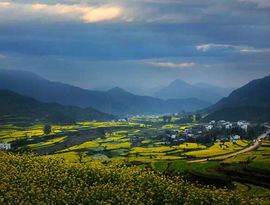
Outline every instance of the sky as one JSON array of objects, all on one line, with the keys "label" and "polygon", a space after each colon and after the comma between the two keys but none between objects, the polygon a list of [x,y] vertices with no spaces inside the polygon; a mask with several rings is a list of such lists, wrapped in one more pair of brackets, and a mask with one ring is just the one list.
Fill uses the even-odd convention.
[{"label": "sky", "polygon": [[181,79],[193,84],[202,82],[223,87],[239,87],[254,79],[263,77],[270,74],[270,0],[264,0],[41,0],[4,0],[0,0],[0,69],[11,69],[31,71],[51,80],[64,82],[88,89],[96,89],[103,90],[118,86],[138,94],[147,94],[158,88],[166,85],[176,79]]}]

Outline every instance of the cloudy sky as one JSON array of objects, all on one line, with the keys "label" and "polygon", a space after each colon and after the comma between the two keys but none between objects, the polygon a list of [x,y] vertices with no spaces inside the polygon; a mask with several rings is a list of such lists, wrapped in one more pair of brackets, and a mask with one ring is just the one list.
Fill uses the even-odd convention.
[{"label": "cloudy sky", "polygon": [[140,93],[156,87],[163,86],[176,79],[182,79],[190,83],[197,83],[202,82],[225,87],[238,87],[255,78],[259,78],[270,74],[270,0],[264,0],[41,0],[24,0],[4,1],[0,0],[0,68],[32,71],[46,78],[73,84],[81,87],[93,89],[106,89],[111,87],[119,86],[134,92]]}]

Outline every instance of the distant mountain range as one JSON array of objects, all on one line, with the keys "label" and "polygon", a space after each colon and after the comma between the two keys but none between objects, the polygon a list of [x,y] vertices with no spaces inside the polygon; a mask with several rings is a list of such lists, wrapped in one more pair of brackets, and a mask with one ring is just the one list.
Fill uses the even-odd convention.
[{"label": "distant mountain range", "polygon": [[204,83],[199,83],[195,85],[192,85],[182,80],[178,79],[169,84],[167,87],[165,87],[156,92],[153,96],[158,97],[163,99],[176,98],[184,98],[191,97],[208,102],[215,103],[223,97],[227,96],[233,89],[231,88],[225,88],[214,86]]},{"label": "distant mountain range", "polygon": [[78,106],[83,108],[90,107],[101,111],[107,113],[119,115],[132,114],[159,114],[179,112],[180,111],[185,110],[186,112],[198,110],[210,106],[210,103],[195,98],[179,99],[170,99],[164,100],[152,97],[135,95],[128,92],[120,88],[114,88],[108,91],[98,91],[88,90],[62,83],[49,81],[33,73],[24,71],[6,70],[1,69],[0,72],[0,89],[7,89],[18,93],[25,96],[31,97],[43,102],[55,102],[64,105]]},{"label": "distant mountain range", "polygon": [[16,93],[12,91],[6,90],[0,90],[0,116],[4,117],[5,116],[34,120],[44,121],[49,122],[56,122],[54,123],[63,122],[88,121],[93,120],[110,120],[115,118],[114,116],[100,112],[94,109],[90,108],[81,108],[73,106],[65,106],[55,103],[43,103],[36,100],[32,98],[23,96]]},{"label": "distant mountain range", "polygon": [[209,120],[214,119],[218,120],[222,119],[227,120],[247,120],[251,121],[258,122],[270,121],[270,75],[261,79],[254,80],[250,82],[242,87],[234,91],[227,97],[222,99],[214,105],[205,110],[210,113],[205,120]]}]

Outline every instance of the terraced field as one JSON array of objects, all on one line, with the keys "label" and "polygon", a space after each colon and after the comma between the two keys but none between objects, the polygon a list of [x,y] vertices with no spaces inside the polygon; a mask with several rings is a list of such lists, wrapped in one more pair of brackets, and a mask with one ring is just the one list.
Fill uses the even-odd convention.
[{"label": "terraced field", "polygon": [[263,141],[261,145],[258,149],[253,151],[240,154],[223,160],[224,163],[235,163],[248,162],[250,167],[257,169],[261,169],[265,170],[270,171],[270,141]]},{"label": "terraced field", "polygon": [[196,151],[192,151],[184,153],[185,155],[202,158],[216,156],[226,154],[237,151],[242,149],[249,144],[248,143],[247,141],[239,141],[235,143],[232,142],[216,143],[212,146],[206,149]]},{"label": "terraced field", "polygon": [[56,138],[45,141],[47,142],[43,142],[36,144],[31,144],[27,146],[34,149],[44,148],[55,145],[57,143],[61,143],[65,141],[66,136],[61,137],[57,138]]}]

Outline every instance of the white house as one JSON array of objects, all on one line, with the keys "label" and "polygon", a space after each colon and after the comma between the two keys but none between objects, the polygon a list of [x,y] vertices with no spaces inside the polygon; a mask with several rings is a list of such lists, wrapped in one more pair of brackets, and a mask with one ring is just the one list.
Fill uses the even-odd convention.
[{"label": "white house", "polygon": [[231,129],[232,127],[232,123],[228,123],[225,125],[225,129]]},{"label": "white house", "polygon": [[246,132],[248,128],[248,124],[245,124],[241,126],[241,129],[245,130]]},{"label": "white house", "polygon": [[234,140],[240,140],[242,138],[238,135],[234,135],[236,136],[233,136]]},{"label": "white house", "polygon": [[208,131],[212,129],[213,127],[213,125],[209,125],[204,128]]},{"label": "white house", "polygon": [[210,123],[209,121],[209,124],[213,124],[212,125],[216,123],[213,119]]},{"label": "white house", "polygon": [[231,136],[230,139],[231,142],[236,142],[236,141],[241,139],[242,138],[238,135],[233,135],[235,136]]},{"label": "white house", "polygon": [[7,150],[11,149],[11,144],[6,142],[0,142],[0,149],[4,149]]},{"label": "white house", "polygon": [[245,129],[243,130],[247,131],[248,127],[250,124],[249,122],[242,121],[238,121],[237,124],[240,128],[241,126],[241,129]]}]

